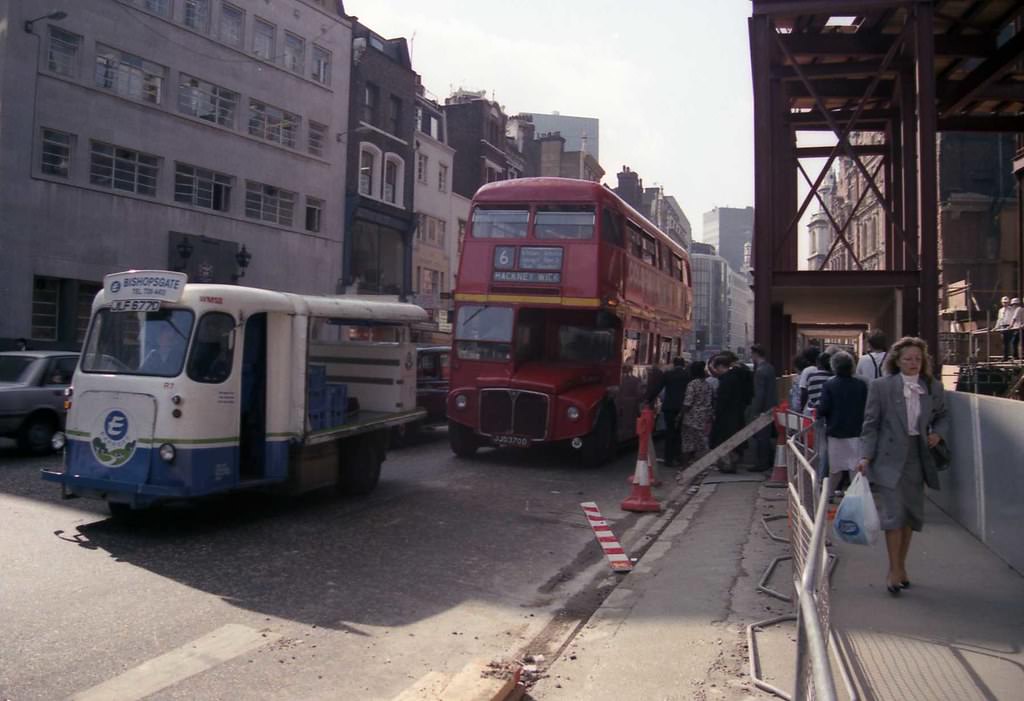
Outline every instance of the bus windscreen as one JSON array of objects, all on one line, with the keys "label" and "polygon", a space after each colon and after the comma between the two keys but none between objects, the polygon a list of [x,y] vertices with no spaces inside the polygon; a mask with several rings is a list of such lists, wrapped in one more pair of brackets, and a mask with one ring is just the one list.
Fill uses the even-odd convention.
[{"label": "bus windscreen", "polygon": [[529,213],[528,209],[489,209],[476,207],[472,215],[472,234],[474,238],[523,238],[527,236]]},{"label": "bus windscreen", "polygon": [[587,240],[593,237],[596,217],[594,205],[554,205],[538,207],[535,217],[535,235],[537,239],[554,240]]}]

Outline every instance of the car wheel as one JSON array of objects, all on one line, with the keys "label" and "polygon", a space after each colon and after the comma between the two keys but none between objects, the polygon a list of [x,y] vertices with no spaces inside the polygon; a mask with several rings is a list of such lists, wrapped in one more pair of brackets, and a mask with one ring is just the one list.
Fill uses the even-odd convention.
[{"label": "car wheel", "polygon": [[473,456],[479,447],[480,443],[478,438],[475,434],[472,429],[453,421],[449,421],[448,426],[448,433],[450,446],[453,453],[460,458],[467,458]]},{"label": "car wheel", "polygon": [[28,418],[22,427],[18,439],[18,445],[21,450],[35,455],[44,455],[53,452],[51,440],[57,428],[57,424],[53,417],[43,414],[38,414]]}]

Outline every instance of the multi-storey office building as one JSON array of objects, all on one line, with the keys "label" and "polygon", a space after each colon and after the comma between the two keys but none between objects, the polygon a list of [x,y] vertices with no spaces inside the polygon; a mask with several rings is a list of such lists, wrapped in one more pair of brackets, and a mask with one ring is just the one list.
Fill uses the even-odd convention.
[{"label": "multi-storey office building", "polygon": [[346,290],[359,293],[407,296],[411,290],[412,237],[415,226],[413,203],[415,108],[417,76],[412,69],[407,43],[404,38],[386,39],[357,22],[353,27],[350,115],[351,132],[346,135],[350,176],[346,194],[346,226],[344,272]]},{"label": "multi-storey office building", "polygon": [[729,269],[727,261],[716,253],[712,246],[694,241],[690,255],[690,260],[693,277],[694,311],[694,324],[689,349],[694,359],[704,360],[729,347]]},{"label": "multi-storey office building", "polygon": [[106,273],[132,268],[171,268],[188,271],[191,280],[244,283],[305,293],[332,293],[340,273],[345,155],[337,137],[346,131],[351,24],[332,1],[298,0],[271,3],[245,0],[51,0],[41,11],[39,3],[5,2],[7,25],[0,38],[0,289],[6,308],[0,316],[0,345],[23,336],[35,347],[76,347],[81,343],[91,300]]},{"label": "multi-storey office building", "polygon": [[741,270],[743,266],[744,244],[752,242],[753,224],[753,208],[716,207],[703,214],[702,241],[713,246],[720,256],[726,259],[733,270]]}]

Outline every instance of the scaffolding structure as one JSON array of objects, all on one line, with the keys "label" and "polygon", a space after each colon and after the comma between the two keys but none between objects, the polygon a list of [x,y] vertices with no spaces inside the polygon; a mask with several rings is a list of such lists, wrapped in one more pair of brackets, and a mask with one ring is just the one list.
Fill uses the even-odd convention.
[{"label": "scaffolding structure", "polygon": [[[756,340],[767,345],[776,367],[786,367],[796,351],[797,329],[810,325],[862,325],[886,329],[892,335],[921,335],[935,352],[940,352],[938,210],[936,135],[939,131],[1024,132],[1024,33],[1021,29],[1024,3],[1016,0],[754,0],[749,29],[754,102],[755,208],[753,256]],[[863,270],[848,237],[849,218],[841,223],[830,213],[819,190],[836,158],[849,158],[866,183],[859,199],[874,194],[884,211],[884,270]],[[814,200],[821,202],[835,236],[825,261],[841,246],[852,257],[856,270],[798,270],[799,223]],[[800,146],[802,134],[824,132],[834,135],[834,146]],[[873,132],[884,136],[874,144],[855,143],[855,132]],[[804,165],[808,158],[826,160],[817,176]],[[1024,270],[1018,254],[1017,289],[1024,278]],[[810,188],[803,198],[798,197],[801,179]]]}]

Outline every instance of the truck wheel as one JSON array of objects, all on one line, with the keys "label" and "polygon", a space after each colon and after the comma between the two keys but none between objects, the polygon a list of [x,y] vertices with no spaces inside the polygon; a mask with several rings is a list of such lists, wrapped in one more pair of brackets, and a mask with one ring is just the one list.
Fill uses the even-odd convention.
[{"label": "truck wheel", "polygon": [[350,495],[366,495],[374,490],[379,481],[384,454],[380,439],[373,433],[352,438],[342,443],[342,452],[339,466],[338,487],[340,492]]},{"label": "truck wheel", "polygon": [[52,452],[51,440],[58,425],[52,416],[45,414],[36,414],[27,419],[19,432],[18,441],[18,446],[22,451],[36,455],[44,455]]},{"label": "truck wheel", "polygon": [[463,425],[453,421],[449,421],[448,426],[448,433],[450,446],[453,453],[460,458],[465,458],[472,457],[480,446],[480,442],[473,430]]},{"label": "truck wheel", "polygon": [[601,467],[612,455],[616,443],[614,423],[611,418],[609,412],[606,408],[601,410],[593,431],[583,438],[583,445],[580,450],[580,458],[583,466],[590,469]]}]

